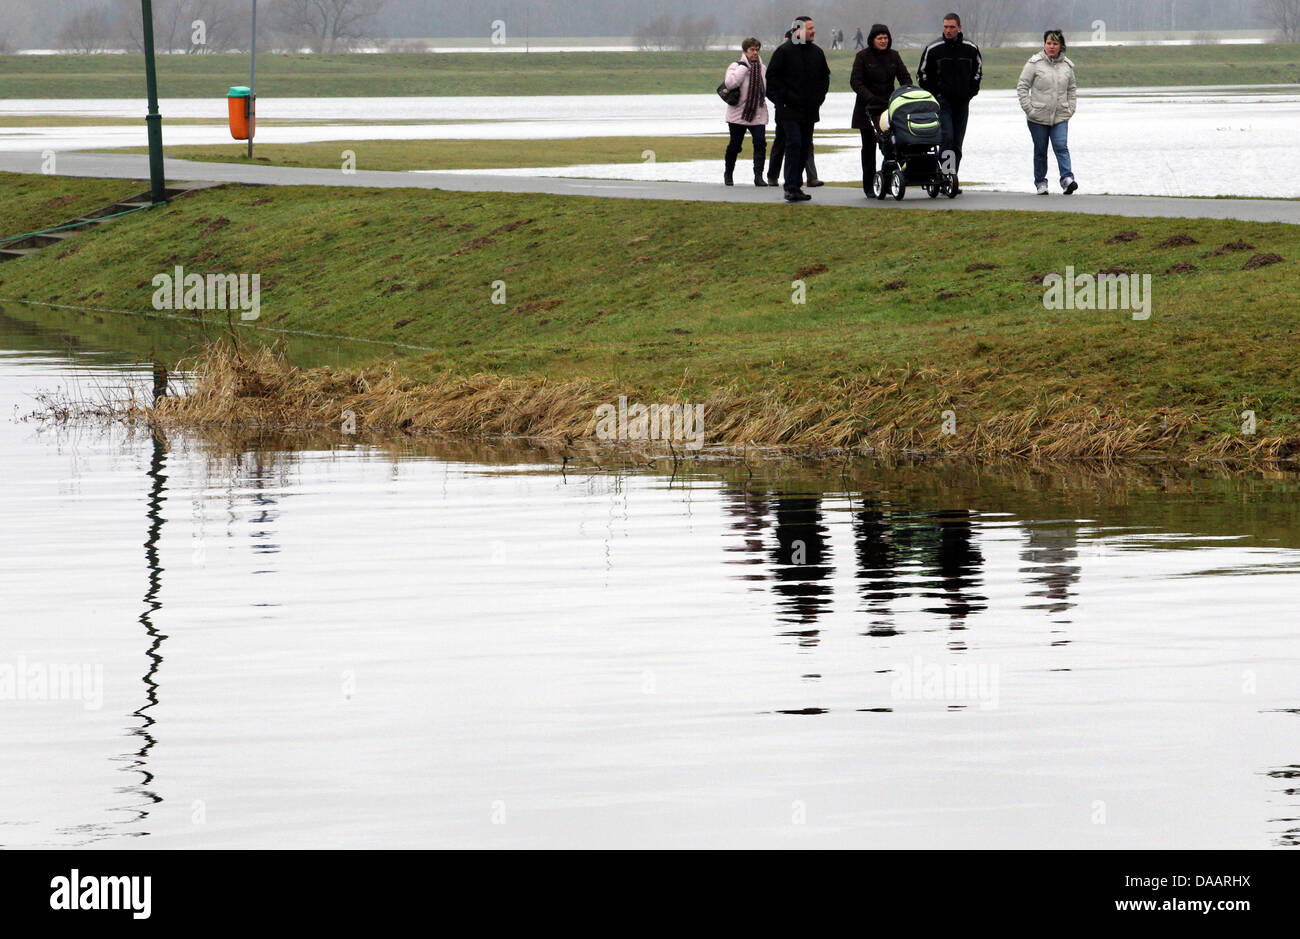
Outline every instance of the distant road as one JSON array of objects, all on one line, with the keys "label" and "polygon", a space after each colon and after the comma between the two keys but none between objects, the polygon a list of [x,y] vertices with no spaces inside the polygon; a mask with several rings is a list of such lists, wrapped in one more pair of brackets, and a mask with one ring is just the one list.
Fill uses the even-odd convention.
[{"label": "distant road", "polygon": [[[363,171],[345,175],[341,170],[278,167],[166,160],[166,178],[175,181],[203,181],[265,185],[436,189],[461,192],[530,193],[587,197],[741,203],[780,203],[782,190],[741,185],[731,188],[713,184],[574,179],[491,175]],[[867,200],[859,188],[824,187],[812,190],[813,203],[789,207],[789,211],[808,211],[825,205],[870,207],[876,210],[1048,211],[1126,217],[1203,218],[1300,224],[1300,201],[1213,199],[1087,195],[1042,197],[1027,193],[968,191],[954,201],[943,197],[932,201],[918,189],[901,202]],[[63,153],[57,157],[58,175],[99,178],[148,179],[148,156]],[[35,153],[0,153],[0,172],[41,174],[42,158]]]}]

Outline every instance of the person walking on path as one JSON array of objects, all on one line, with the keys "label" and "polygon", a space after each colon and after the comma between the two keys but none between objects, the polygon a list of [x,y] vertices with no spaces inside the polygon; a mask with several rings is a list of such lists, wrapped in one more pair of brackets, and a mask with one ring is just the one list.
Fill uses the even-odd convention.
[{"label": "person walking on path", "polygon": [[1048,194],[1047,168],[1048,164],[1047,149],[1050,142],[1056,157],[1062,190],[1068,196],[1079,189],[1073,173],[1068,144],[1068,123],[1075,113],[1077,105],[1077,83],[1073,62],[1065,55],[1066,41],[1061,30],[1048,30],[1044,35],[1044,48],[1029,59],[1022,72],[1017,87],[1019,102],[1026,115],[1034,147],[1034,170],[1036,191],[1041,195]]},{"label": "person walking on path", "polygon": [[920,87],[934,95],[939,102],[945,154],[951,154],[951,169],[955,176],[960,170],[964,138],[967,130],[970,101],[979,94],[982,77],[982,56],[976,44],[964,38],[959,15],[951,12],[943,19],[943,36],[925,48],[918,69],[917,79]]},{"label": "person walking on path", "polygon": [[812,151],[815,126],[820,120],[820,109],[829,91],[830,71],[824,52],[815,44],[815,23],[811,17],[801,16],[792,24],[790,39],[774,52],[768,66],[768,96],[777,106],[777,121],[781,124],[786,140],[785,169],[785,200],[792,203],[811,201],[811,196],[803,192],[800,185],[806,163]]},{"label": "person walking on path", "polygon": [[862,29],[859,27],[856,32],[854,38],[855,46],[855,50],[861,50],[865,48],[864,38]]},{"label": "person walking on path", "polygon": [[872,180],[876,171],[877,137],[874,129],[882,113],[888,109],[890,97],[897,83],[899,87],[912,85],[912,78],[898,52],[892,49],[892,35],[887,25],[875,24],[871,29],[866,48],[857,54],[849,83],[857,95],[852,121],[852,128],[861,130],[862,154],[863,188],[869,197],[872,193]]},{"label": "person walking on path", "polygon": [[754,151],[754,185],[765,188],[764,169],[766,162],[766,126],[769,120],[769,112],[766,97],[766,69],[761,60],[762,41],[751,37],[742,42],[743,59],[730,65],[724,82],[725,88],[739,90],[738,103],[727,108],[726,117],[731,139],[725,155],[724,184],[734,187],[734,171],[747,134],[752,135]]},{"label": "person walking on path", "polygon": [[[770,160],[767,176],[768,186],[775,187],[780,185],[780,173],[784,163],[786,151],[786,142],[784,128],[778,120],[770,151]],[[815,162],[815,152],[808,150],[805,168],[805,174],[808,180],[807,184],[811,189],[825,185],[820,181]],[[786,41],[790,40],[793,30],[787,30],[783,37]]]},{"label": "person walking on path", "polygon": [[[768,184],[773,187],[780,185],[780,173],[783,166],[786,152],[786,144],[784,130],[782,126],[778,121],[770,150],[770,159],[767,177]],[[805,169],[805,174],[807,178],[807,186],[811,188],[821,187],[825,184],[820,180],[815,162],[815,152],[808,151]]]}]

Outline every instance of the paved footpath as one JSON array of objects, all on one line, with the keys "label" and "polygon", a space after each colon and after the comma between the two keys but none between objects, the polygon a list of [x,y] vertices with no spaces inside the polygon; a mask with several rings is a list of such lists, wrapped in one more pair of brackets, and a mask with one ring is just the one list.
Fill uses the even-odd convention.
[{"label": "paved footpath", "polygon": [[[168,180],[291,186],[334,186],[376,188],[417,188],[467,192],[536,193],[587,197],[747,203],[781,203],[781,190],[739,185],[734,188],[708,184],[445,173],[359,171],[349,174],[333,169],[313,169],[166,160],[165,169]],[[874,210],[1050,211],[1126,217],[1203,218],[1300,224],[1300,201],[1073,195],[1041,197],[1031,193],[967,191],[953,201],[943,197],[933,201],[917,189],[901,202],[868,200],[858,188],[823,187],[811,190],[814,202],[789,207],[790,211],[808,211],[824,205],[870,207]],[[148,179],[149,171],[147,155],[60,153],[57,158],[58,175],[101,178]],[[0,153],[0,171],[41,174],[43,160],[37,153]]]}]

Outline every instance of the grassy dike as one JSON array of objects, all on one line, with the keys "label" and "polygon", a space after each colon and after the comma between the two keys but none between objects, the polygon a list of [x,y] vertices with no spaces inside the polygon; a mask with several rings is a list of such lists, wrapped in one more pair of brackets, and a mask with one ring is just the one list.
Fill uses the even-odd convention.
[{"label": "grassy dike", "polygon": [[[1138,456],[1271,458],[1300,451],[1300,397],[1294,353],[1300,301],[1294,292],[1300,229],[1286,225],[1011,213],[905,212],[872,207],[820,208],[570,199],[534,195],[227,187],[81,235],[67,247],[0,266],[0,298],[150,311],[154,276],[182,264],[188,272],[254,272],[262,274],[262,325],[408,343],[433,349],[360,369],[299,372],[268,357],[221,358],[206,364],[211,380],[180,418],[192,421],[334,423],[346,408],[371,428],[581,438],[594,434],[594,408],[626,393],[633,401],[704,403],[709,442],[916,450],[1069,458]],[[1041,276],[1069,265],[1081,272],[1118,269],[1153,275],[1154,313],[1149,321],[1134,321],[1128,312],[1045,311]],[[1258,434],[1241,435],[1243,410],[1257,412]],[[1268,252],[1284,260],[1247,271],[1247,261]],[[794,280],[806,283],[806,304],[792,303]],[[30,184],[64,192],[68,181],[37,179]],[[943,434],[944,411],[955,412],[956,434]],[[506,284],[506,304],[491,303],[496,281]]]},{"label": "grassy dike", "polygon": [[[734,55],[724,51],[709,52],[482,54],[295,55],[265,54],[258,58],[258,93],[268,97],[473,96],[648,94],[709,94]],[[1081,84],[1088,88],[1199,85],[1250,85],[1300,83],[1300,47],[1292,43],[1218,46],[1072,48]],[[8,98],[131,98],[144,96],[143,58],[137,55],[49,56],[0,56],[0,84]],[[158,58],[160,93],[167,98],[219,98],[248,77],[246,55],[163,55]],[[1032,50],[1022,48],[985,49],[985,88],[1011,88]],[[835,90],[847,91],[854,51],[828,51]],[[920,48],[900,50],[911,69],[919,59]]]}]

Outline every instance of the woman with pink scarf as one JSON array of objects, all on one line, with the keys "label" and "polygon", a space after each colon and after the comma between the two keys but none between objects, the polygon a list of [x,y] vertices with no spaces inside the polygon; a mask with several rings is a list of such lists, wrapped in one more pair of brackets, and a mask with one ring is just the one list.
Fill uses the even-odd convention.
[{"label": "woman with pink scarf", "polygon": [[767,187],[764,175],[766,152],[766,127],[769,117],[766,95],[766,69],[761,60],[761,41],[755,38],[747,38],[742,44],[743,58],[729,67],[724,83],[726,88],[740,91],[739,101],[728,108],[726,115],[731,137],[726,153],[724,184],[734,186],[734,170],[747,133],[752,134],[754,145],[754,185],[760,187]]}]

